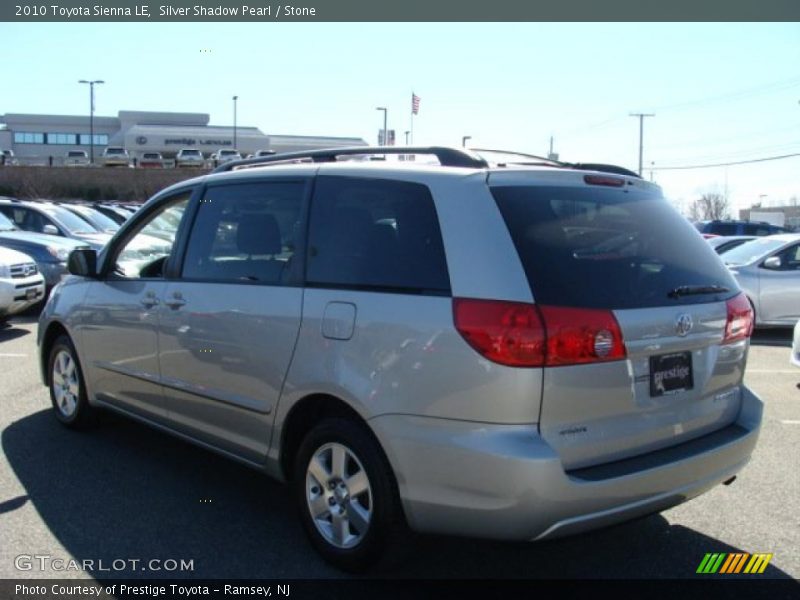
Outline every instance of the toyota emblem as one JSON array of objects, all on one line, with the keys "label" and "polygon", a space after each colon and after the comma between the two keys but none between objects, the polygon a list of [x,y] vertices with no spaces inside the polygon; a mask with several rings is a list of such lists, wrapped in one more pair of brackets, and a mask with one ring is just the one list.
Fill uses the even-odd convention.
[{"label": "toyota emblem", "polygon": [[676,320],[675,326],[675,330],[678,336],[686,336],[691,330],[693,326],[693,322],[691,317],[688,313],[683,313],[678,316]]},{"label": "toyota emblem", "polygon": [[148,139],[144,136],[138,136],[135,141],[139,145],[143,145],[147,144]]}]

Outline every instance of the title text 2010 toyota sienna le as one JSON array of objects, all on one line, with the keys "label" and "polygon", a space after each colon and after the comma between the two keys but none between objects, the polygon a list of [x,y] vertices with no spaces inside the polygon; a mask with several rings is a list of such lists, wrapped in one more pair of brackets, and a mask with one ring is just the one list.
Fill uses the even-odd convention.
[{"label": "title text 2010 toyota sienna le", "polygon": [[[40,318],[41,370],[59,420],[67,426],[85,426],[97,408],[112,409],[242,461],[290,483],[307,535],[326,559],[345,569],[364,569],[409,530],[512,540],[541,540],[604,526],[671,507],[734,477],[750,458],[760,429],[762,402],[742,383],[753,319],[750,306],[726,268],[698,232],[665,201],[658,187],[619,167],[554,163],[506,155],[501,163],[488,164],[489,155],[445,148],[409,149],[354,148],[257,158],[223,165],[213,174],[177,184],[156,195],[122,227],[98,257],[89,249],[71,253],[71,277],[57,287]],[[164,250],[141,257],[136,241],[165,210],[179,216],[179,225]],[[397,152],[436,155],[439,165],[392,158]],[[384,160],[351,160],[367,153],[386,156]]]}]

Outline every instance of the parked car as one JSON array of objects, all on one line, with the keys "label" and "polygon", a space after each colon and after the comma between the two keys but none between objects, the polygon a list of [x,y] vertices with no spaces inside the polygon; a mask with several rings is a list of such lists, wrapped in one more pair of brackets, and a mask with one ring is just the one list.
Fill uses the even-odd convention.
[{"label": "parked car", "polygon": [[726,265],[731,269],[739,284],[746,294],[754,310],[756,326],[792,326],[800,317],[800,234],[781,234],[755,239],[739,246],[721,256]]},{"label": "parked car", "polygon": [[[526,541],[569,535],[667,509],[732,479],[752,455],[764,406],[743,381],[752,323],[752,308],[719,258],[663,196],[658,186],[618,167],[491,165],[486,158],[459,148],[428,148],[439,164],[338,161],[351,156],[403,154],[404,148],[338,148],[265,157],[263,166],[239,170],[223,165],[213,174],[180,182],[156,195],[123,226],[100,256],[89,249],[72,253],[71,273],[41,312],[38,337],[43,382],[49,387],[56,419],[70,428],[88,424],[97,408],[113,410],[215,450],[288,481],[311,543],[329,562],[348,570],[361,570],[402,544],[407,530]],[[171,211],[178,227],[165,247],[129,269],[119,263],[155,220]]]},{"label": "parked car", "polygon": [[85,167],[90,165],[90,160],[86,151],[80,150],[69,150],[65,156],[64,161],[64,165],[70,167]]},{"label": "parked car", "polygon": [[123,147],[109,146],[104,149],[101,159],[101,163],[106,167],[128,167],[132,166],[130,156],[127,150]]},{"label": "parked car", "polygon": [[89,224],[98,231],[110,234],[114,233],[119,229],[120,224],[96,208],[85,204],[64,202],[58,205],[78,216]]},{"label": "parked car", "polygon": [[706,221],[700,221],[694,224],[700,232],[706,234],[713,234],[723,236],[766,236],[788,231],[781,227],[765,222],[756,222],[736,220],[708,220]]},{"label": "parked car", "polygon": [[86,243],[70,239],[23,231],[19,229],[4,215],[0,213],[0,247],[9,248],[26,254],[35,260],[38,270],[45,279],[46,295],[58,283],[67,272],[67,260],[70,252],[76,248],[90,248]]},{"label": "parked car", "polygon": [[5,247],[0,247],[0,324],[4,323],[11,316],[25,310],[40,301],[44,298],[44,280],[32,258],[24,253]]},{"label": "parked car", "polygon": [[189,167],[205,167],[205,160],[201,151],[193,148],[184,148],[179,150],[177,154],[176,153],[175,164],[176,168]]},{"label": "parked car", "polygon": [[99,211],[120,225],[128,219],[133,212],[118,206],[96,203],[92,205],[92,206]]},{"label": "parked car", "polygon": [[164,163],[163,158],[160,152],[144,152],[138,162],[138,166],[141,168],[164,168]]},{"label": "parked car", "polygon": [[211,155],[210,159],[215,166],[234,160],[241,160],[242,158],[241,154],[237,150],[233,149],[220,149],[215,153]]},{"label": "parked car", "polygon": [[795,366],[800,367],[800,321],[799,319],[794,328],[793,342],[792,347],[791,361]]},{"label": "parked car", "polygon": [[718,254],[722,254],[748,241],[755,239],[755,236],[715,236],[707,238],[707,240],[711,246]]},{"label": "parked car", "polygon": [[19,162],[15,155],[13,151],[9,149],[0,150],[0,166],[18,166]]},{"label": "parked car", "polygon": [[273,150],[259,150],[255,153],[255,157],[259,157],[270,156],[275,154],[277,153]]},{"label": "parked car", "polygon": [[101,250],[111,237],[110,234],[101,232],[73,213],[52,203],[40,202],[0,201],[0,212],[13,222],[21,230],[69,238],[86,243],[96,250]]}]

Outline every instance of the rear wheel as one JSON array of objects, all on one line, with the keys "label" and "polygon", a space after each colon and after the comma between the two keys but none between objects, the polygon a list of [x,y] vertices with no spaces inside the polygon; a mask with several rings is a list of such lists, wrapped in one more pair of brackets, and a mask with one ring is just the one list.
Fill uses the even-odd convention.
[{"label": "rear wheel", "polygon": [[389,557],[388,549],[394,550],[406,545],[408,532],[400,503],[395,480],[389,464],[379,445],[363,426],[349,419],[333,418],[322,421],[307,434],[300,447],[296,461],[292,480],[296,502],[305,529],[317,551],[331,564],[348,571],[362,571]]},{"label": "rear wheel", "polygon": [[90,425],[94,420],[94,409],[89,405],[82,371],[73,344],[68,336],[62,334],[54,343],[50,351],[48,367],[50,395],[56,418],[64,425],[71,428],[81,428]]}]

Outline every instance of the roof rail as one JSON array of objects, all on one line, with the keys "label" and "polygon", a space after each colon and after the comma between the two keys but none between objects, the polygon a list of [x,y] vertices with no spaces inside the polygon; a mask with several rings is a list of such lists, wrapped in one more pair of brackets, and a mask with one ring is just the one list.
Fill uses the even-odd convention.
[{"label": "roof rail", "polygon": [[[491,153],[505,155],[514,159],[498,162],[499,166],[515,165],[528,166],[540,165],[581,170],[591,170],[635,177],[641,179],[640,175],[623,167],[608,164],[596,163],[571,163],[519,152],[494,149],[471,149],[477,153]],[[519,160],[515,159],[519,156]]]},{"label": "roof rail", "polygon": [[470,148],[473,152],[477,153],[483,157],[481,153],[498,154],[514,158],[519,157],[519,160],[503,161],[498,161],[498,165],[504,166],[508,164],[521,165],[539,165],[560,167],[566,164],[555,160],[536,155],[506,150],[478,148]]},{"label": "roof rail", "polygon": [[214,169],[211,173],[218,173],[230,171],[242,167],[247,167],[307,159],[314,163],[335,162],[341,156],[374,155],[394,155],[423,154],[434,155],[442,166],[451,167],[482,168],[488,167],[488,163],[481,157],[467,150],[462,149],[436,146],[424,147],[414,146],[410,147],[388,146],[345,147],[284,153],[227,162]]}]

